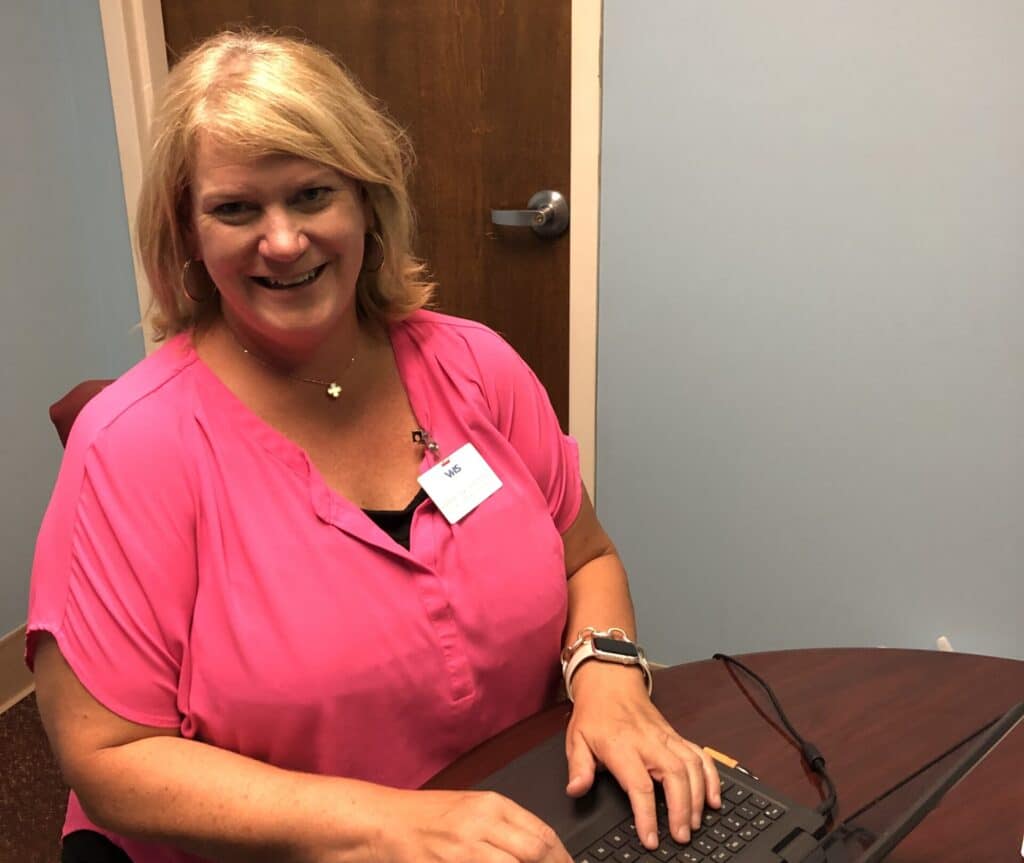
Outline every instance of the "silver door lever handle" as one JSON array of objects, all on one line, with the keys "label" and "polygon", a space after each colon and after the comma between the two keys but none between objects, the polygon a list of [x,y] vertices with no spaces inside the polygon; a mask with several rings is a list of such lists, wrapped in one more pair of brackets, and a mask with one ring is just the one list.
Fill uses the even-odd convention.
[{"label": "silver door lever handle", "polygon": [[559,192],[552,190],[544,190],[533,195],[528,203],[528,209],[512,210],[491,210],[491,222],[496,225],[516,227],[529,227],[540,236],[549,237],[557,237],[567,229],[569,221],[569,211],[568,202]]},{"label": "silver door lever handle", "polygon": [[552,209],[549,205],[539,209],[513,210],[491,210],[492,223],[505,226],[526,227],[532,227],[536,225],[542,225],[549,219]]}]

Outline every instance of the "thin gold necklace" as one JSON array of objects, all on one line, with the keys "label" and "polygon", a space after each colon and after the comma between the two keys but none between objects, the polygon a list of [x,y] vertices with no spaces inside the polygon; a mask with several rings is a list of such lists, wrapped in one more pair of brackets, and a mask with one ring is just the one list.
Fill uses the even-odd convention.
[{"label": "thin gold necklace", "polygon": [[328,398],[338,400],[344,389],[338,381],[343,380],[357,358],[354,353],[336,380],[329,381],[301,376],[288,373],[247,348],[243,345],[231,327],[226,327],[232,338],[243,353],[249,356],[269,369],[290,379],[323,387]]}]

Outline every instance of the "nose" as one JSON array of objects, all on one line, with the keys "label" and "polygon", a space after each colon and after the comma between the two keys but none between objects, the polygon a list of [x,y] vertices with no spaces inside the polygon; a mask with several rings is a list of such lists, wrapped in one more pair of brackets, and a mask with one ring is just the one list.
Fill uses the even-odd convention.
[{"label": "nose", "polygon": [[265,219],[265,230],[259,242],[259,255],[268,260],[288,262],[298,259],[309,248],[309,240],[301,228],[300,221],[292,214],[283,210],[268,210]]}]

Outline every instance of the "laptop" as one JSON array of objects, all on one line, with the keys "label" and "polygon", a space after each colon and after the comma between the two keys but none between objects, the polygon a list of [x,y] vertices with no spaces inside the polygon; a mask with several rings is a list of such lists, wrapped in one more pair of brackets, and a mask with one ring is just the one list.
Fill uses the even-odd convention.
[{"label": "laptop", "polygon": [[628,798],[611,775],[600,771],[590,792],[584,798],[572,799],[564,793],[565,769],[564,734],[557,734],[479,783],[476,788],[496,791],[514,800],[552,826],[576,863],[650,863],[669,860],[678,863],[878,863],[938,804],[939,800],[1024,719],[1023,701],[912,773],[826,833],[826,818],[814,810],[790,800],[753,776],[716,763],[723,783],[722,810],[705,809],[702,824],[685,846],[675,842],[664,827],[667,818],[663,800],[658,793],[660,845],[656,852],[645,849],[637,840]]}]

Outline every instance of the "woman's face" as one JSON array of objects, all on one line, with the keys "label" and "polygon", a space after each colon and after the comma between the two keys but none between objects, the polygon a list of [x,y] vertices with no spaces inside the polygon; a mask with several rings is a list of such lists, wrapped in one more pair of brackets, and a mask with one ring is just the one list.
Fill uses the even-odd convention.
[{"label": "woman's face", "polygon": [[356,283],[361,268],[370,211],[356,182],[328,167],[295,156],[277,155],[250,158],[201,138],[192,183],[192,223],[193,255],[202,261],[220,293],[225,318],[236,331],[270,350],[280,347],[283,352],[316,348],[348,314],[355,320]]}]

